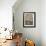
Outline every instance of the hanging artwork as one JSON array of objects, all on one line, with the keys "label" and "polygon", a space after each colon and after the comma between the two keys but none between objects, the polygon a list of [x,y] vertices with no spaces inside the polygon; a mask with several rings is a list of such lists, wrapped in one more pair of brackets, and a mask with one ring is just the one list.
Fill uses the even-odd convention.
[{"label": "hanging artwork", "polygon": [[36,13],[34,12],[24,12],[23,15],[23,27],[36,27]]}]

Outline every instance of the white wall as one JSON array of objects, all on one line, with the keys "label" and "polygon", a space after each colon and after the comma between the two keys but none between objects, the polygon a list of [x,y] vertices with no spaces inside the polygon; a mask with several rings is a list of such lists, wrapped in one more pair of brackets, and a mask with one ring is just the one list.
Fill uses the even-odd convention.
[{"label": "white wall", "polygon": [[17,0],[0,0],[0,27],[8,27],[6,28],[12,29],[12,7],[16,1]]},{"label": "white wall", "polygon": [[41,37],[42,39],[41,38],[42,42],[42,46],[46,46],[46,0],[42,0],[41,5]]},{"label": "white wall", "polygon": [[[23,2],[21,2],[21,3],[17,8],[16,5],[13,5],[16,7],[13,8],[14,12],[13,10],[14,14],[14,15],[15,23],[14,21],[15,25],[15,29],[19,31],[17,32],[22,32],[23,34],[23,36],[26,40],[26,38],[29,39],[34,40],[36,45],[37,46],[41,46],[41,0],[23,0]],[[23,28],[23,12],[26,12],[24,11],[31,12],[36,12],[36,28]],[[19,1],[18,0],[18,2],[19,2]]]}]

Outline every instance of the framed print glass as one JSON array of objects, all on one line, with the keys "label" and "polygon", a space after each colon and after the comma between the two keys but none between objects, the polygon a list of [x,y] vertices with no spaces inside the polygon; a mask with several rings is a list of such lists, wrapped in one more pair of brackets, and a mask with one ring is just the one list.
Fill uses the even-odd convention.
[{"label": "framed print glass", "polygon": [[31,28],[36,27],[36,12],[24,12],[23,15],[23,27],[33,27]]}]

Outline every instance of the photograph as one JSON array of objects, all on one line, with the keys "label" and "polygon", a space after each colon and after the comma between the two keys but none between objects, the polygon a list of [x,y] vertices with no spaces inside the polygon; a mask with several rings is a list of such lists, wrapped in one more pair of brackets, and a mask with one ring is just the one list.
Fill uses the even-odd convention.
[{"label": "photograph", "polygon": [[36,13],[34,12],[24,12],[23,15],[23,27],[35,27],[36,25]]}]

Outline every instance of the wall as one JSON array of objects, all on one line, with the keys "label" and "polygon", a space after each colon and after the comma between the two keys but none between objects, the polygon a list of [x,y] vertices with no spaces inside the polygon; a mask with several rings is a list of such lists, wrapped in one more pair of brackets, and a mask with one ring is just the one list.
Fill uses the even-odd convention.
[{"label": "wall", "polygon": [[46,46],[46,0],[42,0],[41,5],[41,34],[42,46]]},{"label": "wall", "polygon": [[10,29],[12,29],[12,8],[13,4],[17,1],[15,0],[0,0],[0,27],[6,27]]},{"label": "wall", "polygon": [[[17,29],[18,32],[22,32],[23,34],[24,39],[27,39],[25,38],[33,40],[35,42],[36,46],[41,46],[41,0],[23,0],[20,4],[20,6],[19,4],[16,8],[16,5],[14,5],[15,7],[13,7],[14,18],[15,22],[14,21],[15,27],[15,32]],[[24,28],[23,25],[23,12],[26,12],[24,11],[32,12],[36,12],[36,28]],[[18,2],[19,2],[19,1],[18,0]]]},{"label": "wall", "polygon": [[[10,32],[8,30],[7,32],[3,31],[5,29],[3,29],[4,27],[9,29],[10,30],[11,30],[13,25],[11,24],[13,23],[12,18],[12,14],[13,16],[12,11],[12,7],[16,1],[17,0],[0,0],[0,31],[1,35],[0,33],[0,38],[6,38],[4,37],[10,35]],[[2,26],[3,28],[1,28]],[[7,38],[9,38],[8,36]],[[1,32],[2,32],[2,33],[1,34]]]}]

